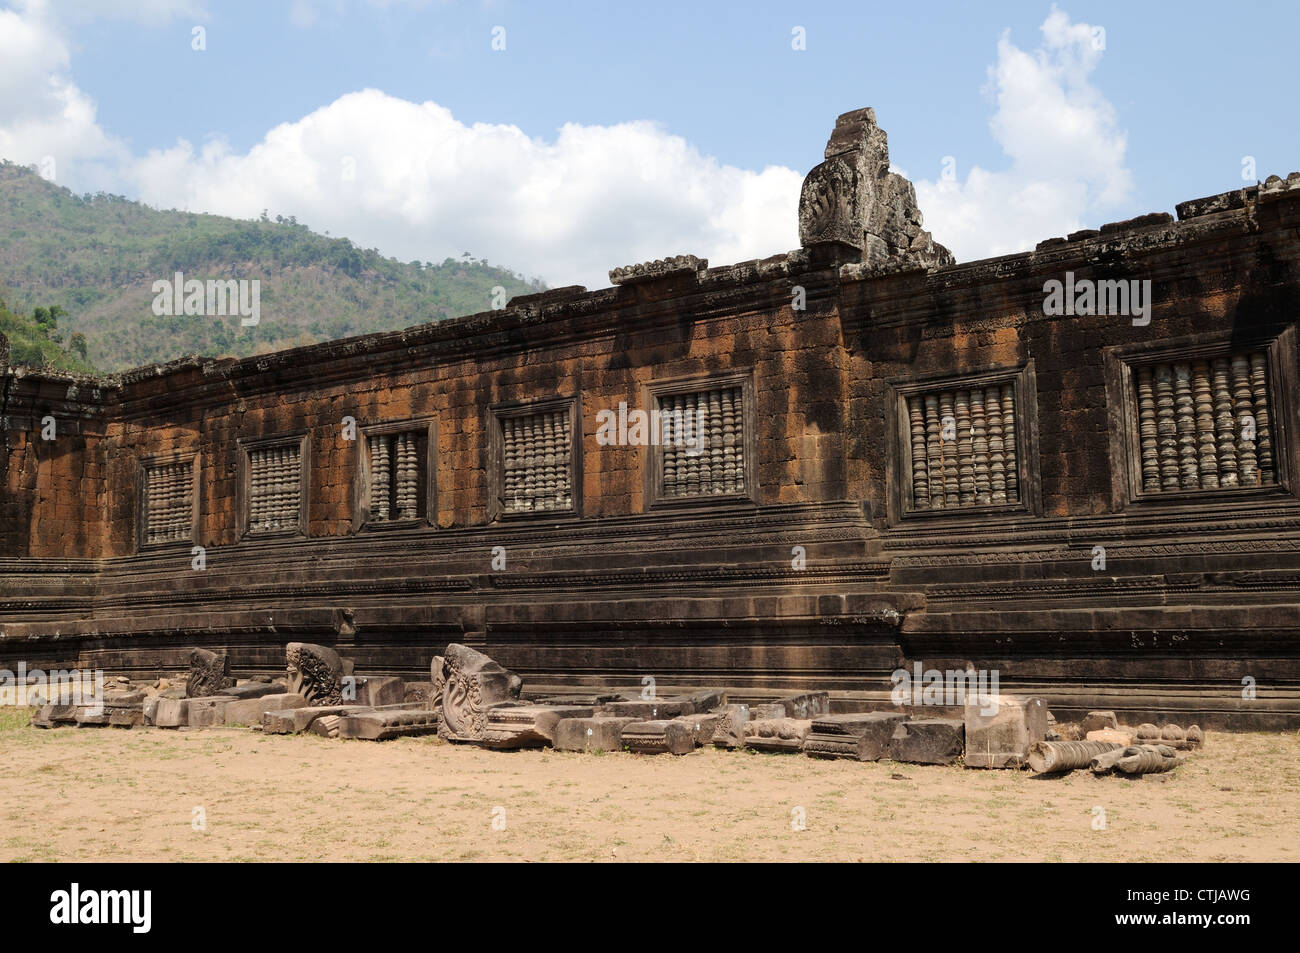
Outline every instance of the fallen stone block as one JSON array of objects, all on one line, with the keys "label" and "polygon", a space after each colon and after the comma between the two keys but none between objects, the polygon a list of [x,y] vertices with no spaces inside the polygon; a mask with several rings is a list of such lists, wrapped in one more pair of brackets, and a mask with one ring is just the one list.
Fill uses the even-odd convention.
[{"label": "fallen stone block", "polygon": [[1102,729],[1115,729],[1119,728],[1118,720],[1114,711],[1108,710],[1104,711],[1091,711],[1084,717],[1080,723],[1081,730],[1085,735],[1089,732]]},{"label": "fallen stone block", "polygon": [[1086,733],[1085,740],[1111,742],[1126,746],[1132,745],[1135,740],[1131,732],[1121,729],[1096,729]]},{"label": "fallen stone block", "polygon": [[161,700],[158,696],[147,699],[142,707],[143,715],[143,723],[147,726],[151,726],[155,724],[154,720],[158,705]]},{"label": "fallen stone block", "polygon": [[547,746],[552,742],[556,725],[563,719],[584,718],[593,716],[592,707],[572,706],[523,705],[519,706],[493,708],[487,712],[487,721],[480,742],[489,747],[504,749]]},{"label": "fallen stone block", "polygon": [[744,733],[743,728],[744,724],[750,720],[750,706],[742,704],[728,704],[719,712],[721,716],[715,728],[711,741],[716,748],[735,749],[743,746]]},{"label": "fallen stone block", "polygon": [[722,721],[724,716],[723,712],[707,712],[677,716],[674,720],[680,721],[686,724],[691,730],[697,747],[710,743],[717,727]]},{"label": "fallen stone block", "polygon": [[109,726],[130,728],[144,725],[144,714],[143,707],[131,707],[129,708],[120,708],[106,709],[108,716],[108,722]]},{"label": "fallen stone block", "polygon": [[863,713],[825,715],[814,719],[804,742],[803,750],[808,756],[826,758],[846,758],[861,761],[876,761],[889,755],[891,740],[898,724],[910,719],[906,713],[878,711]]},{"label": "fallen stone block", "polygon": [[1041,699],[1002,694],[980,698],[968,696],[964,710],[965,768],[1019,768],[1025,764],[1029,747],[1036,742],[1045,741],[1048,728],[1046,707]]},{"label": "fallen stone block", "polygon": [[811,719],[776,718],[774,719],[752,720],[743,725],[745,746],[756,751],[789,753],[802,751],[804,741],[810,730],[812,723]]},{"label": "fallen stone block", "polygon": [[188,699],[188,726],[192,728],[210,727],[224,724],[224,714],[227,706],[238,701],[230,696],[219,695]]},{"label": "fallen stone block", "polygon": [[308,732],[315,735],[328,738],[335,738],[339,737],[342,715],[322,715],[314,720],[309,727]]},{"label": "fallen stone block", "polygon": [[370,740],[386,740],[399,737],[438,734],[440,718],[438,712],[429,710],[391,709],[386,711],[360,712],[340,716],[338,727],[338,737],[347,739]]},{"label": "fallen stone block", "polygon": [[595,751],[619,751],[622,747],[622,733],[625,727],[637,720],[633,718],[595,715],[591,717],[565,718],[556,723],[551,745],[557,750],[590,752]]},{"label": "fallen stone block", "polygon": [[663,698],[646,700],[614,701],[601,706],[600,713],[616,717],[629,717],[644,721],[665,720],[688,714],[694,713],[694,703],[687,699],[677,698]]},{"label": "fallen stone block", "polygon": [[[263,713],[268,711],[292,709],[307,707],[307,700],[297,692],[270,694],[256,698],[231,701],[224,708],[222,723],[229,725],[261,725]],[[193,724],[193,708],[191,708],[191,716]]]},{"label": "fallen stone block", "polygon": [[294,734],[307,731],[316,719],[325,716],[334,716],[364,711],[367,706],[315,706],[295,708],[268,710],[261,714],[263,731],[269,734]]},{"label": "fallen stone block", "polygon": [[655,720],[653,721],[638,721],[627,724],[622,731],[621,739],[623,746],[634,753],[643,754],[655,754],[670,753],[676,755],[685,755],[695,749],[694,731],[684,722],[675,720]]},{"label": "fallen stone block", "polygon": [[260,698],[273,693],[278,694],[284,691],[283,687],[266,682],[256,681],[250,681],[224,690],[219,694],[241,700]]},{"label": "fallen stone block", "polygon": [[109,713],[101,706],[78,706],[75,721],[77,727],[92,727],[107,726],[109,722]]},{"label": "fallen stone block", "polygon": [[725,691],[720,689],[706,689],[673,697],[671,701],[690,703],[691,709],[680,714],[700,714],[710,712],[727,704],[727,696]]},{"label": "fallen stone block", "polygon": [[899,723],[891,740],[890,758],[895,761],[928,764],[952,764],[961,756],[964,748],[964,724],[961,719],[931,719],[911,720]]},{"label": "fallen stone block", "polygon": [[394,676],[349,676],[344,679],[342,691],[342,701],[348,704],[370,707],[377,707],[401,704],[405,701],[405,687],[402,679]]},{"label": "fallen stone block", "polygon": [[771,704],[781,705],[783,712],[783,717],[792,718],[798,720],[810,720],[817,717],[830,714],[830,701],[828,692],[811,692],[778,699]]},{"label": "fallen stone block", "polygon": [[174,728],[189,725],[188,707],[191,700],[186,698],[177,698],[159,697],[153,716],[153,724],[158,727],[167,728]]},{"label": "fallen stone block", "polygon": [[31,724],[36,727],[50,728],[62,725],[75,724],[77,720],[78,706],[70,705],[47,704],[40,707],[32,717]]}]

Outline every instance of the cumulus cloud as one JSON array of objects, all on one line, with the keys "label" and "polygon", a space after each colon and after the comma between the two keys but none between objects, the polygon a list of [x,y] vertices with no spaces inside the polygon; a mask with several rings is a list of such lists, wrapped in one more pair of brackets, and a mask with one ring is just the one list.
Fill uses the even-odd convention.
[{"label": "cumulus cloud", "polygon": [[1105,34],[1098,26],[1072,22],[1066,13],[1054,7],[1041,27],[1042,43],[1035,51],[1020,50],[1005,33],[999,41],[997,61],[989,70],[987,88],[997,105],[989,129],[1011,162],[1001,172],[972,167],[966,175],[916,183],[919,203],[936,238],[952,249],[960,261],[1030,250],[1037,241],[1086,227],[1095,227],[1106,216],[1126,211],[1134,190],[1133,175],[1125,165],[1126,141],[1113,106],[1090,80],[1104,52]]},{"label": "cumulus cloud", "polygon": [[369,89],[343,96],[297,121],[277,126],[245,154],[214,141],[198,148],[187,142],[147,154],[131,167],[133,193],[150,203],[251,218],[265,209],[288,215],[402,259],[438,260],[467,250],[556,284],[607,285],[609,267],[687,251],[725,262],[777,253],[797,246],[796,207],[801,174],[777,166],[758,172],[723,165],[654,123],[642,121],[606,126],[564,125],[553,139],[531,138],[514,125],[464,124],[436,102],[414,103]]}]

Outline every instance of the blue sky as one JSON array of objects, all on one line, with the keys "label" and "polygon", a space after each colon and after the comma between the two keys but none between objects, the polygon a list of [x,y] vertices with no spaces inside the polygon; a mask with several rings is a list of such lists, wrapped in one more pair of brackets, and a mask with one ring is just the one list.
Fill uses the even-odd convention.
[{"label": "blue sky", "polygon": [[[691,251],[719,263],[793,248],[798,179],[818,162],[837,113],[871,104],[889,135],[892,162],[915,181],[929,228],[963,260],[1031,247],[1039,239],[1241,185],[1244,157],[1253,157],[1259,178],[1300,168],[1300,126],[1288,101],[1297,85],[1300,6],[1284,3],[841,3],[545,4],[343,0],[200,2],[196,0],[23,0],[0,6],[0,59],[13,65],[0,80],[0,156],[27,163],[53,156],[59,182],[80,191],[107,189],[163,206],[250,216],[265,207],[399,257],[434,260],[466,250],[554,283],[604,284],[603,270],[635,260]],[[806,50],[791,49],[794,28],[805,30]],[[505,29],[505,50],[492,49],[493,28]],[[202,27],[205,50],[192,49],[194,27]]]}]

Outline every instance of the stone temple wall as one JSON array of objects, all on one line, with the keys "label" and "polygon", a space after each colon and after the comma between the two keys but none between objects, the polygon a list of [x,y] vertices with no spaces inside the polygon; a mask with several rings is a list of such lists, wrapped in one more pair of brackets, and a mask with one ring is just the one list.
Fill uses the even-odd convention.
[{"label": "stone temple wall", "polygon": [[[737,698],[828,687],[844,709],[884,704],[896,667],[996,669],[1004,689],[1039,693],[1060,713],[1110,707],[1147,721],[1194,715],[1204,726],[1300,725],[1300,431],[1295,323],[1300,312],[1300,175],[1178,206],[1179,217],[1158,214],[1042,242],[1034,252],[960,265],[924,231],[909,182],[889,172],[883,134],[868,109],[843,115],[802,194],[798,251],[716,268],[689,256],[613,270],[610,289],[563,288],[512,300],[503,311],[240,360],[189,359],[95,381],[0,366],[0,665],[103,667],[142,674],[181,668],[192,645],[228,650],[236,675],[278,671],[289,640],[336,645],[368,672],[416,676],[450,640],[479,647],[535,685],[727,686]],[[1065,281],[1150,281],[1150,322],[1127,315],[1045,314],[1045,285]],[[610,444],[608,417],[626,409],[703,412],[705,450]]]}]

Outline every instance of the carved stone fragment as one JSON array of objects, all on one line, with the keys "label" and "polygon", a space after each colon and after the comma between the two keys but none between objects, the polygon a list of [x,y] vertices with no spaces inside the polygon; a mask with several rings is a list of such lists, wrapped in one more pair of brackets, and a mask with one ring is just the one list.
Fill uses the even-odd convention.
[{"label": "carved stone fragment", "polygon": [[812,723],[812,719],[798,719],[783,717],[748,721],[744,726],[744,743],[746,747],[759,751],[772,752],[797,752],[802,750],[804,741],[810,730]]},{"label": "carved stone fragment", "polygon": [[544,747],[552,743],[557,723],[564,719],[589,718],[593,715],[592,707],[548,705],[522,705],[495,708],[488,710],[486,723],[481,739],[481,744],[496,748]]},{"label": "carved stone fragment", "polygon": [[633,721],[624,727],[621,738],[622,744],[634,753],[651,754],[670,753],[676,755],[683,755],[695,750],[695,734],[685,722],[675,720]]},{"label": "carved stone fragment", "polygon": [[449,644],[442,657],[441,672],[434,673],[435,693],[441,684],[442,735],[453,740],[478,741],[482,739],[487,722],[487,712],[494,706],[516,702],[522,687],[522,678],[505,669],[486,655],[462,644]]},{"label": "carved stone fragment", "polygon": [[895,712],[870,712],[846,714],[826,715],[814,719],[804,742],[803,750],[808,756],[824,758],[844,758],[862,761],[876,761],[888,756],[892,737],[899,723],[910,719],[907,714]]},{"label": "carved stone fragment", "polygon": [[197,647],[191,650],[189,661],[189,672],[186,684],[187,697],[194,698],[216,695],[221,693],[229,676],[229,660],[227,655],[218,655],[210,651]]},{"label": "carved stone fragment", "polygon": [[836,243],[858,248],[863,262],[874,265],[897,259],[919,267],[936,267],[954,263],[952,254],[925,231],[911,181],[889,170],[887,137],[877,124],[874,110],[867,108],[843,114],[838,118],[825,151],[825,161],[813,169],[803,181],[799,207],[799,230],[801,246]]},{"label": "carved stone fragment", "polygon": [[337,652],[325,646],[309,643],[291,642],[286,647],[287,674],[289,691],[299,694],[304,698],[307,705],[320,706],[338,705],[342,703],[342,681],[344,665]]}]

